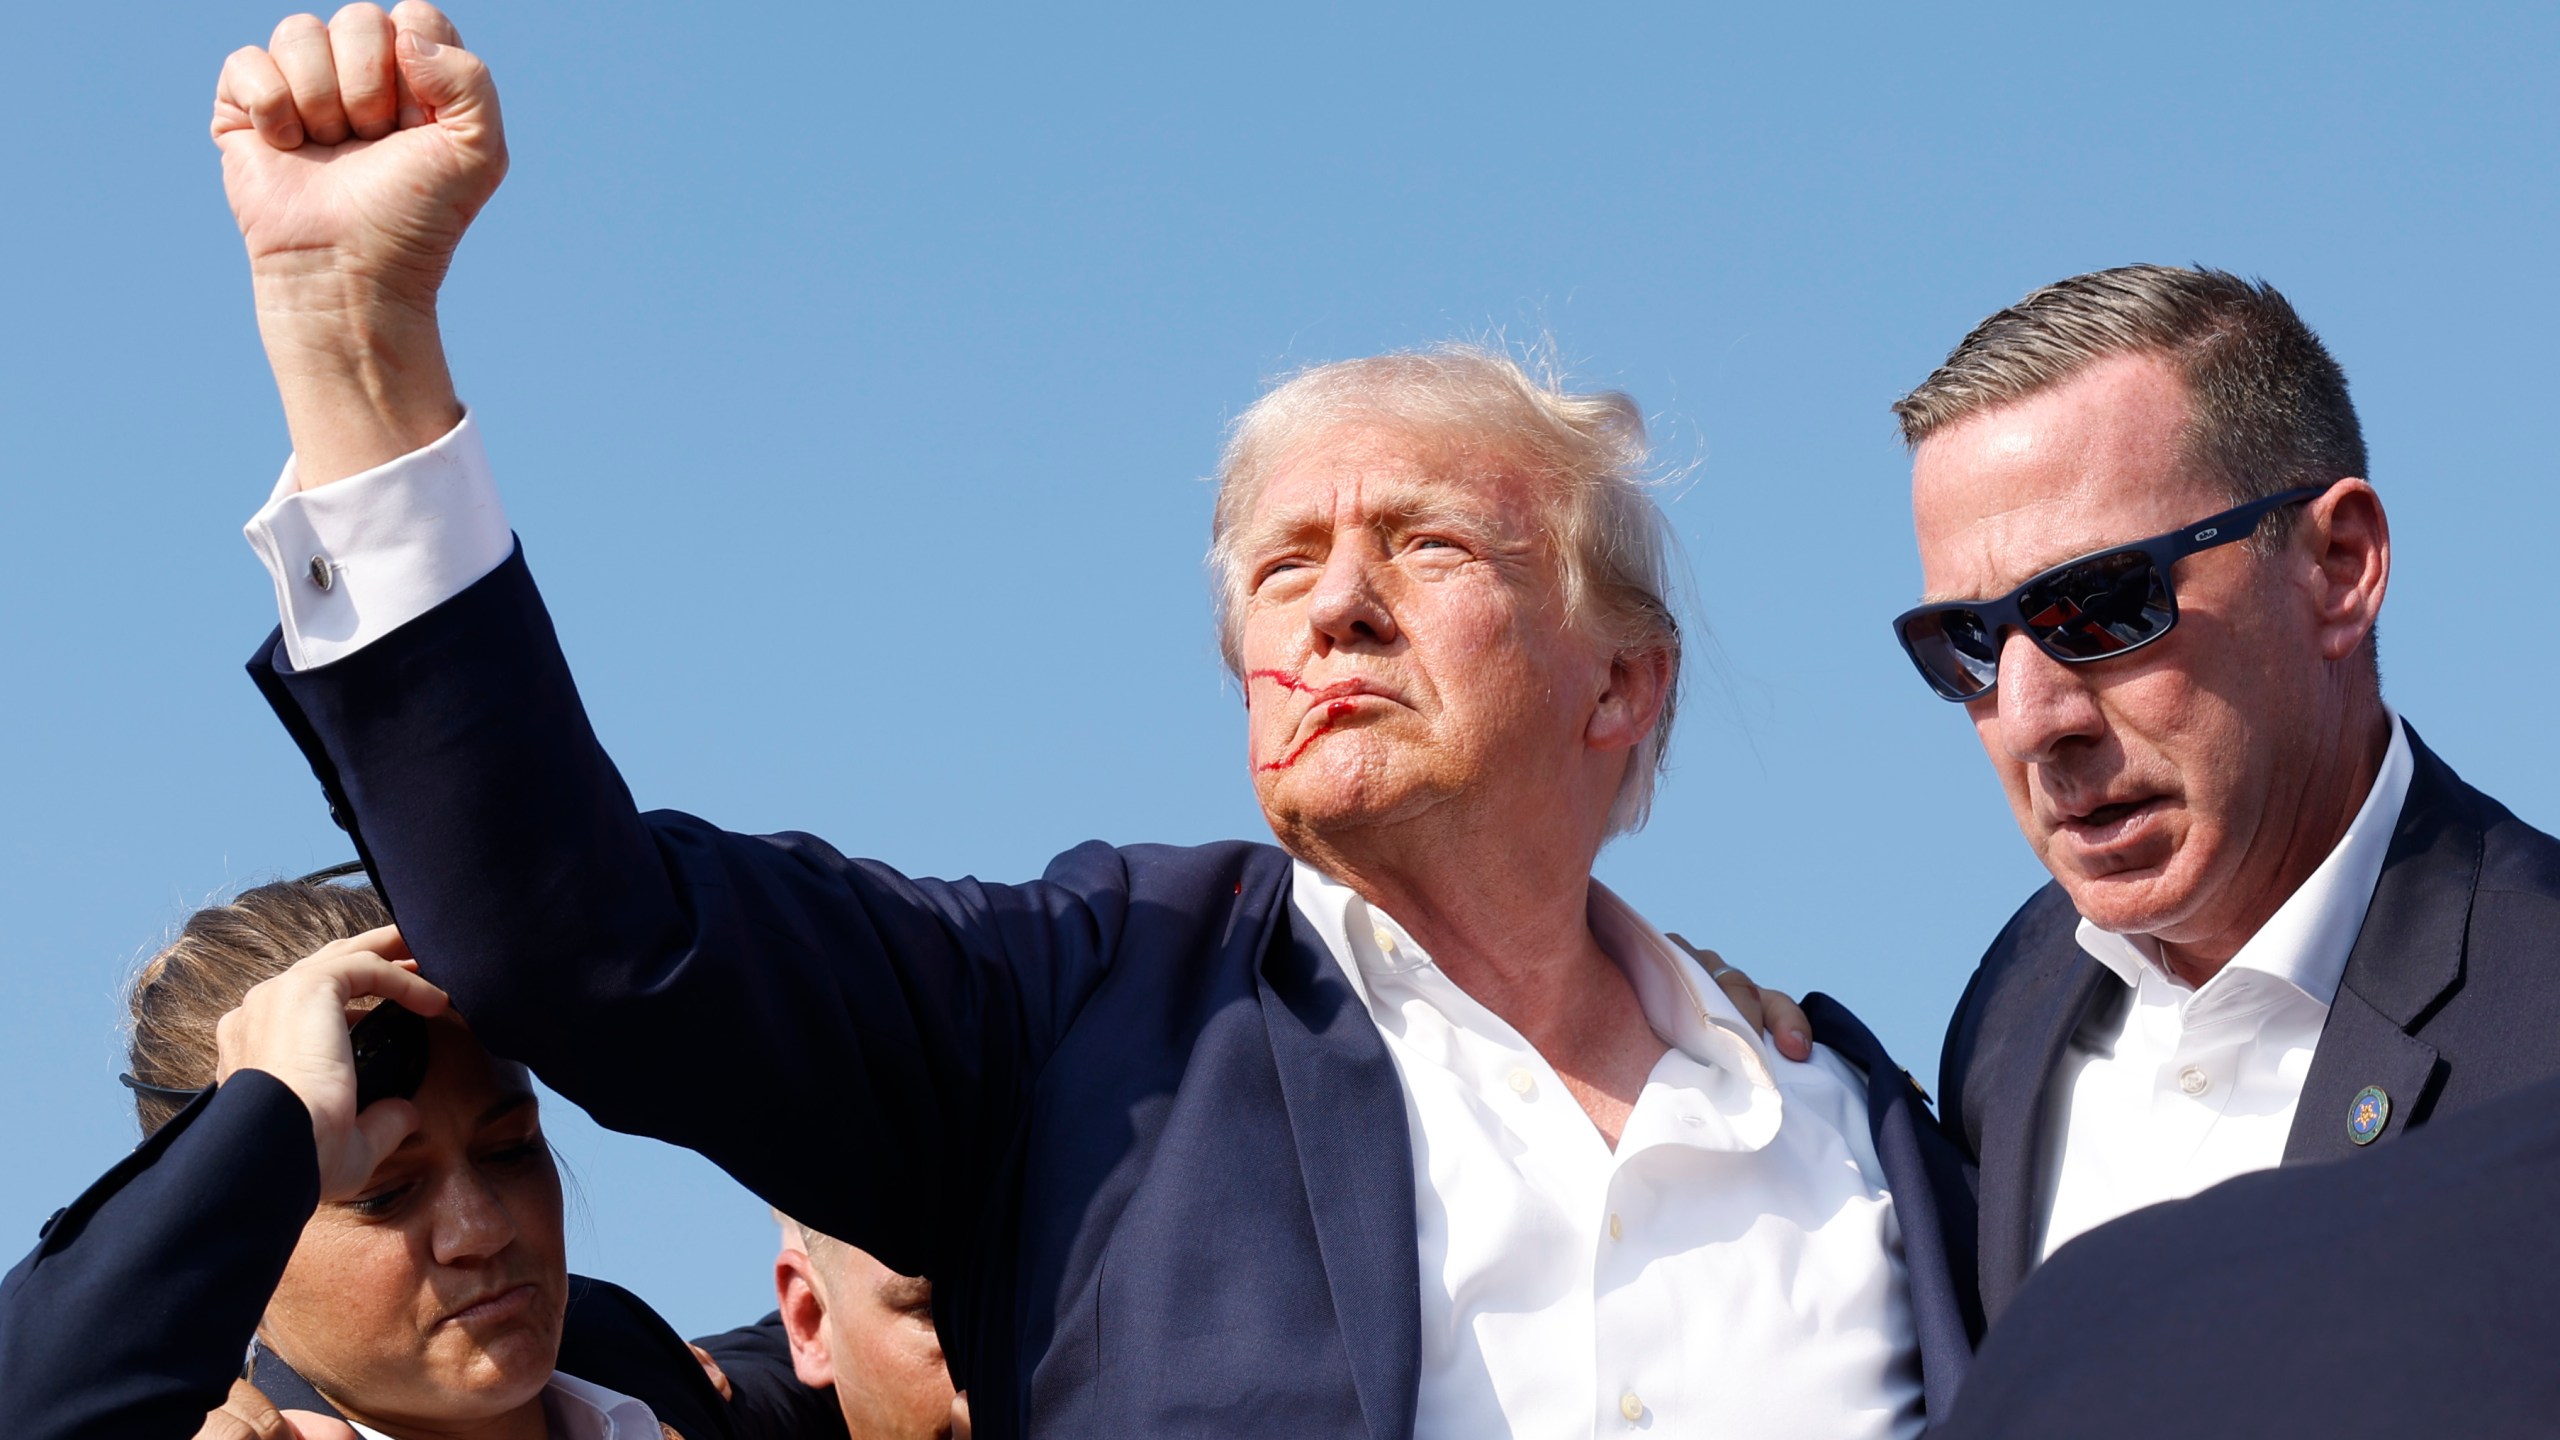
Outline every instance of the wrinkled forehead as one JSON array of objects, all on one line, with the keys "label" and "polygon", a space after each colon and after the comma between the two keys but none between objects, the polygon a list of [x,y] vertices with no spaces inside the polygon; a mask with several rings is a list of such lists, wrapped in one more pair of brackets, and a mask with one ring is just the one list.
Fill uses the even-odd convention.
[{"label": "wrinkled forehead", "polygon": [[1487,440],[1457,430],[1372,420],[1345,420],[1314,430],[1290,443],[1267,468],[1243,520],[1243,530],[1262,540],[1350,526],[1389,526],[1420,521],[1462,521],[1524,532],[1536,529],[1542,497],[1529,463]]}]

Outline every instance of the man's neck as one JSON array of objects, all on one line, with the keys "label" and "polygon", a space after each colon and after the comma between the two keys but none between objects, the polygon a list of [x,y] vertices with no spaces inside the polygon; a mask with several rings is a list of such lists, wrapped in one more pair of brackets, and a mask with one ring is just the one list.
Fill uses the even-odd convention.
[{"label": "man's neck", "polygon": [[2254,900],[2235,921],[2208,938],[2180,943],[2157,937],[2162,965],[2187,985],[2200,988],[2230,962],[2337,849],[2372,791],[2393,738],[2396,723],[2378,698],[2348,710],[2306,777],[2302,797],[2275,864],[2256,888]]},{"label": "man's neck", "polygon": [[1326,844],[1327,836],[1296,847],[1309,862],[1395,919],[1450,981],[1519,1033],[1551,1065],[1613,1148],[1643,1083],[1664,1051],[1628,978],[1597,940],[1589,923],[1590,870],[1598,849],[1597,831],[1585,845],[1557,837],[1563,826],[1529,826],[1473,844],[1467,834],[1441,833],[1428,844],[1383,845],[1365,836],[1348,845]]}]

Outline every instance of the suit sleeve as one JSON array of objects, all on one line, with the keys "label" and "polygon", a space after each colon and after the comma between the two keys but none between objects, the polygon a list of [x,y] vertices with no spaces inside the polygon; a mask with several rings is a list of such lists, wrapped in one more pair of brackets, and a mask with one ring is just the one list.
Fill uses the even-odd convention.
[{"label": "suit sleeve", "polygon": [[317,1162],[309,1113],[286,1086],[260,1071],[242,1071],[167,1123],[45,1227],[39,1246],[0,1281],[0,1387],[12,1440],[72,1440],[76,1437],[191,1438],[239,1373],[253,1332],[319,1199]]},{"label": "suit sleeve", "polygon": [[737,835],[675,811],[642,815],[593,733],[521,551],[452,599],[334,663],[297,673],[271,637],[250,671],[304,750],[422,962],[493,1051],[521,1060],[606,1125],[697,1149],[771,1203],[911,1274],[946,1271],[1002,1164],[1037,1071],[1109,962],[1128,910],[1128,871],[1119,853],[1095,844],[1063,856],[1043,881],[1021,886],[915,880],[802,835]]}]

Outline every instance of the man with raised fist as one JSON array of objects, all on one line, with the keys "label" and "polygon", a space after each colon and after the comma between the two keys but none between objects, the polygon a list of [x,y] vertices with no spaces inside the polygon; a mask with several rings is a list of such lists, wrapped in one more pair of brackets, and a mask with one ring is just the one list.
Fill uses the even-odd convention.
[{"label": "man with raised fist", "polygon": [[442,357],[433,301],[454,247],[506,168],[491,77],[432,6],[295,21],[226,66],[215,125],[297,454],[248,534],[273,575],[284,623],[251,666],[386,893],[421,964],[486,1039],[610,1125],[697,1148],[782,1211],[929,1282],[949,1369],[982,1435],[1463,1436],[1616,1432],[1910,1437],[1951,1398],[1974,1332],[1969,1190],[1910,1082],[1847,1011],[1816,996],[1773,1045],[1708,972],[1590,876],[1601,845],[1644,821],[1678,689],[1681,653],[1639,411],[1624,395],[1573,393],[1488,350],[1454,349],[1321,365],[1274,388],[1239,421],[1224,457],[1212,536],[1225,655],[1246,694],[1251,783],[1278,843],[1074,848],[1026,884],[918,880],[802,835],[739,836],[674,811],[641,813],[595,739]]}]

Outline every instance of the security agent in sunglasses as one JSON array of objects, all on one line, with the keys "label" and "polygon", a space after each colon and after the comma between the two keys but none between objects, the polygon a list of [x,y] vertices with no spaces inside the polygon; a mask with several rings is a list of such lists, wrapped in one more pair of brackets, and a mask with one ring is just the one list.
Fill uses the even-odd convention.
[{"label": "security agent in sunglasses", "polygon": [[[1914,453],[1914,515],[1927,600],[1895,625],[1922,678],[1971,722],[2028,840],[2055,878],[2020,910],[1985,954],[1950,1026],[1941,1079],[1944,1124],[1980,1164],[1980,1283],[2004,1377],[2039,1380],[2074,1418],[2059,1429],[2009,1413],[2005,1379],[1972,1398],[1980,1434],[2350,1433],[2454,1413],[2477,1421],[2517,1392],[2478,1383],[2480,1364],[2436,1366],[2451,1384],[2407,1402],[2333,1406],[2346,1428],[2283,1429],[2306,1413],[2290,1356],[2310,1346],[2343,1398],[2361,1362],[2399,1373],[2445,1343],[2405,1324],[2427,1307],[2398,1289],[2371,1288],[2379,1313],[2333,1313],[2343,1293],[2298,1266],[2358,1270],[2379,1246],[2418,1244],[2457,1269],[2465,1244],[2503,1244],[2448,1222],[2420,1238],[2382,1216],[2316,1260],[2292,1243],[2320,1185],[2353,1187],[2432,1126],[2560,1071],[2560,846],[2458,777],[2382,698],[2374,636],[2390,573],[2390,535],[2341,370],[2278,292],[2219,272],[2140,266],[2048,285],[1984,322],[1896,409]],[[1998,1324],[2040,1261],[2114,1218],[2254,1171],[2339,1160],[2260,1203],[2199,1209],[2193,1226],[2148,1216],[2150,1246],[2038,1306],[2023,1331]],[[2123,1388],[2074,1368],[2106,1335],[2175,1350],[2175,1370],[2137,1404],[2096,1401]]]}]

